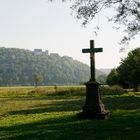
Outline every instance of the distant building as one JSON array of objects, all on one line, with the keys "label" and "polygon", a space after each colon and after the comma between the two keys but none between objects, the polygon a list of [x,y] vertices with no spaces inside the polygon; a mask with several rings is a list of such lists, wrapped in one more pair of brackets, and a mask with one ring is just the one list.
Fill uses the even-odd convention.
[{"label": "distant building", "polygon": [[47,49],[44,53],[45,55],[49,55],[49,51]]},{"label": "distant building", "polygon": [[58,57],[60,55],[57,53],[50,53],[50,56]]},{"label": "distant building", "polygon": [[42,49],[34,49],[34,55],[42,55],[43,54]]},{"label": "distant building", "polygon": [[48,55],[49,54],[48,50],[47,50],[43,52],[42,49],[34,49],[34,55]]}]

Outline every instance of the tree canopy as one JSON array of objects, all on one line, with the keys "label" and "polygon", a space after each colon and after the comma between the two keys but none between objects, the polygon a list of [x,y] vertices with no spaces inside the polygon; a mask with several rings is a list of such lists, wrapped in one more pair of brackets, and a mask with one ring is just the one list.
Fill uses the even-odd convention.
[{"label": "tree canopy", "polygon": [[127,57],[121,61],[121,63],[119,67],[118,66],[119,77],[119,81],[120,83],[124,83],[128,84],[132,86],[137,90],[138,86],[140,83],[140,48],[138,48],[129,52]]},{"label": "tree canopy", "polygon": [[[113,9],[115,12],[115,14],[110,17],[109,20],[115,22],[113,23],[117,23],[119,26],[120,28],[120,25],[123,25],[124,29],[124,31],[126,34],[122,40],[121,39],[121,43],[125,43],[129,42],[130,39],[134,37],[140,33],[140,1],[138,0],[62,0],[63,2],[70,1],[72,2],[71,8],[74,12],[76,14],[76,18],[82,20],[83,25],[85,25],[95,18],[96,15],[100,12],[105,9]],[[48,0],[51,1],[55,1],[53,0]],[[107,14],[106,16],[108,16]]]},{"label": "tree canopy", "polygon": [[[0,86],[19,85],[47,85],[76,84],[82,83],[88,81],[90,76],[89,70],[89,66],[71,58],[71,57],[66,56],[62,56],[62,57],[57,54],[45,54],[45,53],[38,55],[36,55],[34,51],[31,51],[22,49],[10,48],[6,48],[2,47],[1,49],[0,47]],[[96,76],[102,75],[104,73],[97,70],[96,71]]]},{"label": "tree canopy", "polygon": [[[42,52],[42,54],[38,55],[33,51],[21,49],[11,48],[0,47],[0,86],[19,85],[36,85],[34,86],[41,85],[49,85],[76,84],[80,84],[89,80],[90,74],[89,66],[79,61],[75,60],[70,57],[66,56],[59,56],[59,54],[53,54],[55,53],[49,54],[45,54],[47,53]],[[100,77],[99,76],[104,74],[104,72],[97,70],[96,71],[96,77]]]},{"label": "tree canopy", "polygon": [[125,86],[129,87],[127,86],[133,87],[137,92],[138,87],[140,83],[140,77],[139,79],[140,75],[140,48],[138,48],[129,52],[127,57],[121,61],[120,66],[115,69],[114,68],[108,76],[107,81],[107,82],[110,86],[111,85],[119,84],[125,87]]},{"label": "tree canopy", "polygon": [[119,84],[118,80],[119,78],[117,69],[114,68],[114,70],[113,68],[107,77],[107,82],[106,80],[107,84],[112,85]]},{"label": "tree canopy", "polygon": [[47,55],[48,54],[35,55],[33,51],[26,50],[22,49],[10,48],[6,48],[2,47],[1,49],[0,47],[0,86],[19,85],[34,85],[34,83],[40,85],[44,85],[65,84],[77,84],[82,82],[86,82],[89,78],[89,69],[88,65],[82,63],[76,60],[73,60],[71,57],[65,56],[62,57],[57,54],[53,54]]}]

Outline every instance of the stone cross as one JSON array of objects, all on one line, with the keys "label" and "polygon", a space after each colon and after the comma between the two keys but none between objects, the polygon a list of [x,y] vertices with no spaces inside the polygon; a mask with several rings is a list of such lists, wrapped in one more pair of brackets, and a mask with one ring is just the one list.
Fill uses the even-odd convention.
[{"label": "stone cross", "polygon": [[88,49],[82,49],[82,52],[85,53],[90,53],[90,70],[91,76],[90,81],[96,81],[95,78],[95,53],[98,52],[102,52],[103,50],[103,48],[94,48],[94,40],[90,40],[90,48]]},{"label": "stone cross", "polygon": [[82,112],[78,114],[77,114],[80,118],[93,119],[107,119],[109,115],[109,111],[106,111],[104,105],[101,100],[100,96],[99,89],[100,84],[96,81],[95,76],[95,53],[97,52],[101,52],[104,50],[101,48],[94,48],[94,40],[90,40],[90,48],[86,49],[83,49],[82,52],[85,53],[90,53],[90,64],[91,62],[90,66],[91,76],[90,81],[89,81],[85,83],[86,87],[86,98],[85,105],[83,107],[83,112]]}]

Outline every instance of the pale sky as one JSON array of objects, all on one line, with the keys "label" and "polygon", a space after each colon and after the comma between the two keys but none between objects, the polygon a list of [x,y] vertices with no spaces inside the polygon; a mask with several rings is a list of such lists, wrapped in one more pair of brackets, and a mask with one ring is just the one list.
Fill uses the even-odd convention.
[{"label": "pale sky", "polygon": [[[126,47],[126,52],[120,53],[119,51],[121,47],[118,43],[122,37],[123,33],[112,29],[112,24],[107,22],[107,20],[104,14],[99,14],[96,21],[91,23],[85,28],[81,26],[81,22],[76,19],[71,15],[71,11],[69,7],[70,5],[65,3],[61,3],[61,0],[56,0],[55,2],[51,3],[46,0],[0,0],[0,47],[15,48],[21,48],[30,50],[39,49],[45,50],[49,50],[49,53],[57,53],[61,56],[69,56],[84,63],[89,64],[89,54],[83,54],[82,51],[83,48],[89,48],[89,41],[94,38],[95,42],[95,48],[102,47],[104,52],[96,54],[96,68],[111,68],[119,66],[120,58],[126,57],[127,52],[134,48],[139,47],[138,39],[133,40],[130,45]],[[101,29],[99,30],[97,37],[94,33],[94,28],[93,30],[95,24],[99,25]]]}]

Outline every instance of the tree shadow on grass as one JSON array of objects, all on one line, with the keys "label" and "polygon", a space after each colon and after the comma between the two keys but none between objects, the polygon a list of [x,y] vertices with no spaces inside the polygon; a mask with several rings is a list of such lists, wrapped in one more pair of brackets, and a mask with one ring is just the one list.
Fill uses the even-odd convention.
[{"label": "tree shadow on grass", "polygon": [[140,97],[130,96],[109,96],[111,97],[107,97],[103,98],[103,101],[107,108],[111,110],[131,110],[140,109]]},{"label": "tree shadow on grass", "polygon": [[[8,113],[12,115],[24,114],[28,114],[45,113],[45,119],[41,119],[35,120],[30,123],[19,124],[17,123],[11,126],[0,126],[0,139],[13,140],[60,140],[58,139],[65,140],[95,140],[93,139],[102,140],[112,140],[125,139],[129,140],[133,139],[135,140],[139,140],[140,135],[139,130],[140,132],[140,111],[138,111],[140,108],[140,98],[132,96],[104,96],[103,101],[109,110],[113,111],[116,110],[124,110],[124,112],[120,112],[114,113],[112,117],[107,120],[103,121],[91,120],[80,120],[76,115],[68,112],[77,111],[81,109],[84,102],[83,100],[79,100],[75,99],[71,100],[59,100],[56,102],[52,102],[51,104],[41,105],[32,106],[29,110],[14,111]],[[51,117],[48,116],[51,115],[55,112],[59,114]],[[63,112],[60,116],[59,112]]]},{"label": "tree shadow on grass", "polygon": [[[84,102],[83,98],[81,99],[70,99],[60,100],[60,99],[50,102],[52,103],[41,104],[33,106],[31,106],[27,109],[21,110],[19,110],[8,112],[9,115],[27,114],[32,114],[48,112],[48,113],[55,112],[75,111],[77,111],[81,110],[83,106],[85,101]],[[115,110],[131,110],[140,109],[140,97],[130,96],[104,96],[103,101],[104,105],[105,103],[106,108],[112,111]]]},{"label": "tree shadow on grass", "polygon": [[130,139],[138,140],[139,136],[140,136],[139,132],[140,128],[140,122],[138,118],[140,117],[140,112],[135,112],[135,118],[137,118],[138,119],[134,119],[134,115],[131,113],[127,113],[127,117],[120,116],[122,117],[115,119],[110,119],[106,121],[101,121],[93,120],[95,121],[89,120],[79,120],[75,115],[66,113],[60,117],[59,114],[57,117],[57,115],[52,118],[53,117],[47,117],[44,119],[36,121],[31,123],[21,124],[17,124],[12,126],[6,127],[0,127],[0,139],[13,140],[65,140],[95,140],[93,139],[102,140],[108,140],[106,139],[114,140],[123,139],[132,140]]},{"label": "tree shadow on grass", "polygon": [[49,103],[38,105],[32,106],[27,109],[23,110],[11,111],[7,113],[10,115],[26,114],[33,114],[40,113],[49,112],[47,113],[55,112],[59,112],[72,111],[76,111],[80,110],[83,102],[82,101],[77,99],[72,99],[74,100],[69,100],[63,101],[65,100],[52,101],[52,102],[48,104]]}]

